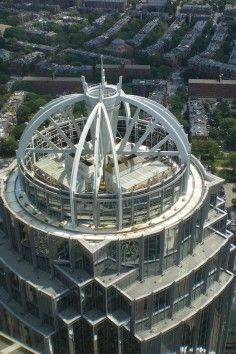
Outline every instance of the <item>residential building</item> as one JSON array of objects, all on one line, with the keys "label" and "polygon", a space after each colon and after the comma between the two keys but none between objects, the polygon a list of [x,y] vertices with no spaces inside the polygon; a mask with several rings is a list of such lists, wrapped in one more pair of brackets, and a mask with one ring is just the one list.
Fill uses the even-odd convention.
[{"label": "residential building", "polygon": [[23,57],[16,59],[14,59],[11,63],[11,70],[14,74],[23,75],[32,71],[36,63],[45,58],[45,57],[44,53],[38,51],[34,51],[34,52],[28,54],[23,56]]},{"label": "residential building", "polygon": [[147,4],[148,6],[153,8],[158,11],[162,11],[166,10],[169,3],[169,0],[147,0]]},{"label": "residential building", "polygon": [[159,25],[160,21],[160,19],[159,18],[155,18],[146,23],[146,25],[137,33],[135,35],[132,39],[127,41],[130,44],[137,48],[141,46],[145,38]]},{"label": "residential building", "polygon": [[85,43],[85,46],[90,49],[98,48],[103,47],[110,41],[112,37],[118,33],[129,21],[131,17],[128,15],[124,15],[126,16],[122,16],[117,22],[101,35],[92,39]]},{"label": "residential building", "polygon": [[38,62],[35,66],[35,70],[34,70],[36,74],[41,76],[46,75],[53,77],[59,76],[76,76],[80,77],[82,75],[87,75],[87,76],[91,81],[93,75],[93,71],[92,66],[88,65],[75,66],[71,65],[61,65],[45,60]]},{"label": "residential building", "polygon": [[148,55],[151,56],[162,53],[165,50],[169,49],[169,46],[174,37],[174,36],[180,29],[184,23],[184,19],[180,19],[178,18],[170,25],[162,37],[159,39],[153,44],[149,46],[142,50],[143,53]]},{"label": "residential building", "polygon": [[125,10],[127,6],[127,0],[85,0],[84,3],[84,4],[86,7],[97,8],[114,9],[119,10]]},{"label": "residential building", "polygon": [[132,46],[127,44],[124,40],[117,38],[118,39],[114,39],[103,51],[109,55],[121,57],[132,57],[133,52],[133,48]]},{"label": "residential building", "polygon": [[9,62],[11,60],[12,56],[12,52],[8,50],[4,49],[0,49],[0,62],[4,63],[5,62]]},{"label": "residential building", "polygon": [[[95,61],[99,61],[101,57],[101,53],[96,52],[87,50],[80,49],[76,49],[68,48],[69,49],[65,49],[62,53],[65,53],[72,54],[76,56],[78,56],[78,58],[87,59],[91,59]],[[106,61],[121,64],[121,63],[126,64],[131,64],[132,60],[130,59],[125,58],[121,57],[116,57],[109,55],[103,55],[104,61]]]},{"label": "residential building", "polygon": [[0,111],[0,141],[8,137],[10,132],[15,124],[17,123],[17,113],[25,98],[25,93],[22,91],[15,91],[10,97],[4,105]]},{"label": "residential building", "polygon": [[204,52],[203,51],[200,55],[207,58],[214,58],[220,48],[221,48],[228,33],[228,24],[225,22],[220,21],[217,25],[217,26],[215,31],[210,41],[210,42]]},{"label": "residential building", "polygon": [[190,3],[192,4],[185,4],[180,8],[181,13],[193,15],[199,15],[197,14],[204,15],[212,15],[213,11],[213,9],[211,5],[207,4],[196,4]]},{"label": "residential building", "polygon": [[200,79],[189,79],[188,84],[188,95],[191,97],[207,98],[220,99],[224,99],[235,100],[236,98],[236,80],[222,80]]},{"label": "residential building", "polygon": [[81,78],[79,77],[49,77],[27,76],[22,78],[23,81],[29,83],[33,87],[35,91],[41,94],[46,94],[54,96],[66,94],[71,93],[78,93],[82,92],[82,87]]},{"label": "residential building", "polygon": [[[145,78],[149,78],[151,75],[151,69],[150,65],[127,64],[116,65],[114,64],[104,64],[104,69],[105,67],[107,77],[110,79],[118,79],[120,75],[121,77],[122,75],[125,79],[129,78],[132,79]],[[100,75],[101,71],[101,66],[102,65],[98,64],[95,66],[95,70],[96,76]]]},{"label": "residential building", "polygon": [[191,52],[191,50],[196,42],[196,41],[200,39],[206,27],[207,23],[207,21],[198,20],[195,24],[191,30],[185,35],[177,47],[173,49],[165,54],[164,55],[165,60],[172,65],[177,66],[183,63],[187,58]]},{"label": "residential building", "polygon": [[236,40],[234,40],[232,52],[231,52],[229,61],[228,63],[232,65],[235,65],[236,67]]},{"label": "residential building", "polygon": [[220,62],[215,60],[202,57],[197,55],[193,57],[188,60],[188,69],[196,73],[200,76],[206,78],[213,78],[218,79],[220,76],[224,79],[235,80],[236,78],[236,66],[231,64],[223,63]]},{"label": "residential building", "polygon": [[208,131],[208,118],[202,100],[198,99],[193,100],[193,99],[188,101],[189,123],[190,121],[190,133],[191,137],[195,138],[198,137],[203,138],[207,138],[209,134]]},{"label": "residential building", "polygon": [[145,97],[149,97],[150,94],[154,91],[157,86],[158,80],[144,79],[133,79],[132,82],[132,93],[135,95],[137,95]]}]

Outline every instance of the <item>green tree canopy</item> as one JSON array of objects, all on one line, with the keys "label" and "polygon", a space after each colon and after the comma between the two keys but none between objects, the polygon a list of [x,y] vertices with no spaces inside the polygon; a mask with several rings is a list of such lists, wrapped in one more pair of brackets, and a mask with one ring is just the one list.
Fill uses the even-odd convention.
[{"label": "green tree canopy", "polygon": [[170,110],[173,111],[181,111],[183,106],[183,101],[181,97],[177,95],[172,95],[174,96],[169,96],[168,99],[168,103],[170,106]]},{"label": "green tree canopy", "polygon": [[14,127],[12,133],[13,136],[15,140],[19,140],[22,134],[25,129],[25,124],[19,124],[15,126]]},{"label": "green tree canopy", "polygon": [[25,122],[30,120],[31,116],[31,112],[32,114],[30,107],[26,106],[28,105],[23,105],[18,109],[17,116],[17,120],[18,124],[21,124]]},{"label": "green tree canopy", "polygon": [[9,75],[3,72],[0,72],[0,84],[5,84],[9,79]]},{"label": "green tree canopy", "polygon": [[4,33],[4,37],[7,38],[14,38],[20,40],[25,40],[26,38],[26,36],[24,30],[20,27],[9,27],[11,28],[7,28]]},{"label": "green tree canopy", "polygon": [[195,138],[192,141],[192,153],[197,157],[204,161],[214,161],[217,156],[220,152],[220,150],[219,146],[217,142],[211,138],[207,139]]},{"label": "green tree canopy", "polygon": [[236,150],[236,125],[234,126],[230,129],[230,130],[226,139],[225,138],[225,143],[226,147],[230,150]]},{"label": "green tree canopy", "polygon": [[13,138],[15,137],[10,137],[6,139],[2,141],[1,140],[0,149],[0,155],[4,157],[8,157],[15,156],[15,152],[18,146],[17,141]]},{"label": "green tree canopy", "polygon": [[232,168],[235,172],[236,170],[236,151],[232,151],[234,152],[230,152],[227,157],[228,162],[228,166]]}]

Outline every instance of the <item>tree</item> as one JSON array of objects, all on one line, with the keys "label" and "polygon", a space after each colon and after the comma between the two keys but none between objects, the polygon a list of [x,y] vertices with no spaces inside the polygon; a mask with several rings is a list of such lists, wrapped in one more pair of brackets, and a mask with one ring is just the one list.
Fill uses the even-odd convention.
[{"label": "tree", "polygon": [[162,65],[157,68],[157,73],[156,78],[159,79],[168,79],[172,73],[172,68],[170,66],[164,65]]},{"label": "tree", "polygon": [[169,96],[167,100],[169,105],[170,105],[170,110],[173,111],[181,111],[183,107],[183,102],[181,98],[177,95],[171,95],[173,96]]},{"label": "tree", "polygon": [[17,113],[17,118],[18,124],[21,124],[25,122],[30,120],[32,115],[35,113],[43,106],[48,102],[48,98],[46,96],[42,96],[32,92],[27,93],[27,94],[24,102],[19,109]]},{"label": "tree", "polygon": [[22,134],[25,129],[25,124],[19,124],[15,126],[14,127],[12,133],[13,136],[15,140],[19,140]]},{"label": "tree", "polygon": [[31,116],[31,112],[32,114],[30,107],[26,106],[28,105],[23,104],[18,110],[17,115],[17,120],[18,124],[21,124],[30,120]]},{"label": "tree", "polygon": [[234,126],[230,129],[230,130],[226,139],[225,140],[225,144],[228,149],[232,151],[232,150],[236,150],[236,125]]},{"label": "tree", "polygon": [[228,166],[232,168],[234,171],[235,173],[236,169],[236,152],[234,151],[235,152],[230,152],[227,157],[228,162]]},{"label": "tree", "polygon": [[0,155],[2,155],[4,157],[8,157],[15,156],[15,152],[18,146],[17,141],[12,137],[10,137],[6,139],[2,141],[1,140],[0,149]]},{"label": "tree", "polygon": [[179,122],[183,127],[185,131],[188,131],[189,129],[189,121],[184,118],[180,111],[172,111],[173,115],[176,117]]},{"label": "tree", "polygon": [[20,27],[9,27],[11,28],[6,28],[5,32],[4,33],[4,37],[7,38],[14,38],[20,40],[25,40],[26,38],[26,36],[24,30]]},{"label": "tree", "polygon": [[217,107],[221,112],[222,116],[222,117],[226,118],[224,117],[229,117],[231,113],[230,107],[228,102],[227,101],[223,101],[219,103]]},{"label": "tree", "polygon": [[195,156],[205,161],[211,161],[213,162],[220,152],[220,150],[219,146],[215,140],[210,138],[209,139],[193,138],[192,141],[192,151]]},{"label": "tree", "polygon": [[2,96],[0,96],[0,110],[2,108],[4,104],[4,100]]},{"label": "tree", "polygon": [[17,91],[21,91],[19,90],[26,91],[33,91],[33,87],[32,86],[29,82],[23,81],[17,81],[13,83],[11,90],[12,92]]},{"label": "tree", "polygon": [[7,82],[9,78],[8,74],[4,73],[5,72],[0,72],[0,84],[4,84],[7,83]]},{"label": "tree", "polygon": [[226,118],[220,121],[219,128],[220,128],[219,132],[222,137],[223,140],[228,136],[232,127],[236,126],[236,119],[231,117],[227,118]]},{"label": "tree", "polygon": [[213,140],[219,141],[220,139],[220,133],[219,128],[212,126],[210,126],[209,130],[209,134],[210,138],[215,139]]},{"label": "tree", "polygon": [[25,105],[30,111],[30,113],[35,113],[40,107],[44,106],[47,102],[47,100],[45,98],[35,95],[38,96],[33,99],[29,100],[24,103],[24,107]]},{"label": "tree", "polygon": [[80,103],[76,103],[74,106],[74,109],[73,114],[77,117],[83,116],[87,114],[86,110],[86,106],[85,106],[84,102],[78,102]]},{"label": "tree", "polygon": [[5,19],[5,20],[7,24],[12,26],[16,26],[20,24],[20,21],[18,17],[13,15],[9,16],[8,15]]}]

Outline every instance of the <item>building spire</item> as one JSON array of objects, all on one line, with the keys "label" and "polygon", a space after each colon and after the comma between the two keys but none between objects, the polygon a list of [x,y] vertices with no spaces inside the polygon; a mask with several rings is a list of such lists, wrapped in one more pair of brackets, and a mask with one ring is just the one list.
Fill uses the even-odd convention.
[{"label": "building spire", "polygon": [[102,89],[104,88],[106,83],[105,76],[105,72],[103,64],[103,55],[101,55],[101,79]]}]

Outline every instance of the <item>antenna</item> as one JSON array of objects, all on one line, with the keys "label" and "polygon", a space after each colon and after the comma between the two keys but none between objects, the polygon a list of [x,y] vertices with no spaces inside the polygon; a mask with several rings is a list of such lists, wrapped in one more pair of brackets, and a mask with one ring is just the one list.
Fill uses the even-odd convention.
[{"label": "antenna", "polygon": [[105,71],[103,65],[103,55],[101,55],[101,79],[102,89],[104,88],[106,83],[105,78]]},{"label": "antenna", "polygon": [[122,87],[122,83],[123,77],[121,76],[119,76],[119,82],[117,86],[117,90],[120,94],[121,92]]},{"label": "antenna", "polygon": [[83,76],[81,76],[82,85],[84,93],[86,93],[88,89],[88,86],[85,80],[85,77]]}]

